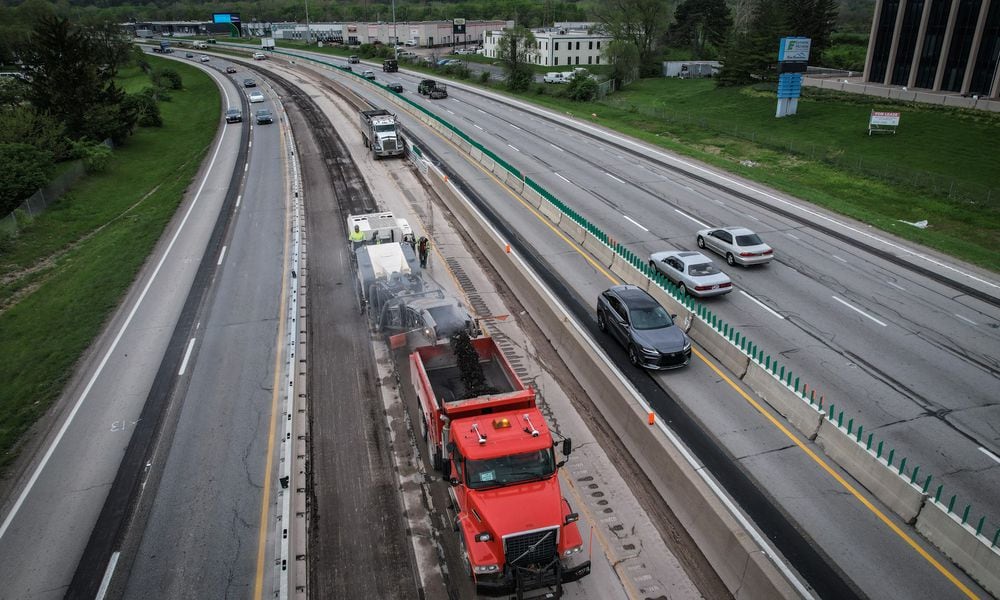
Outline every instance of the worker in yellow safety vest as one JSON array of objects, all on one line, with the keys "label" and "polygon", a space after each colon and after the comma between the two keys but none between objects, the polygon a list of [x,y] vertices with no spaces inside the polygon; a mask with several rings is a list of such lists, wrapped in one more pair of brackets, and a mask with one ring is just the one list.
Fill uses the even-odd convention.
[{"label": "worker in yellow safety vest", "polygon": [[360,230],[359,226],[355,225],[353,230],[350,234],[349,238],[352,244],[352,250],[357,250],[364,242],[364,234]]}]

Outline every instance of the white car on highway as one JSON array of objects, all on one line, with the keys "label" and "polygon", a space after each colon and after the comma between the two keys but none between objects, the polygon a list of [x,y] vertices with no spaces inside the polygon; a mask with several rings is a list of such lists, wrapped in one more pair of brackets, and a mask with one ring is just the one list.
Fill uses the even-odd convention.
[{"label": "white car on highway", "polygon": [[745,266],[768,263],[773,259],[773,251],[771,247],[764,243],[758,235],[747,228],[730,226],[721,228],[712,228],[700,230],[697,235],[697,244],[699,248],[712,250],[725,257],[727,262],[731,266],[738,264]]},{"label": "white car on highway", "polygon": [[249,94],[249,99],[248,97],[250,103],[255,103],[264,102],[265,100],[264,94],[260,90],[255,90]]},{"label": "white car on highway", "polygon": [[681,294],[688,294],[698,297],[706,297],[722,295],[731,292],[733,287],[729,276],[719,270],[709,258],[699,252],[691,251],[664,251],[651,254],[649,263],[655,269],[678,287]]}]

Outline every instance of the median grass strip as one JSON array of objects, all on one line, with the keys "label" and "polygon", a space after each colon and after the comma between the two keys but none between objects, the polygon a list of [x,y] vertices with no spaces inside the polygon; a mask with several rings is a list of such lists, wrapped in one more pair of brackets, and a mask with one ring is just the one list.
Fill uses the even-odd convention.
[{"label": "median grass strip", "polygon": [[[0,256],[0,357],[0,379],[5,385],[0,388],[0,467],[7,466],[14,457],[20,437],[57,399],[80,358],[114,311],[176,210],[213,139],[219,123],[220,95],[211,79],[196,68],[171,61],[149,57],[150,64],[175,68],[183,77],[184,89],[170,92],[171,101],[161,103],[163,128],[139,128],[123,147],[117,148],[106,172],[86,175],[64,196],[11,241]],[[142,87],[147,77],[135,68],[122,71],[122,84],[131,90]]]}]

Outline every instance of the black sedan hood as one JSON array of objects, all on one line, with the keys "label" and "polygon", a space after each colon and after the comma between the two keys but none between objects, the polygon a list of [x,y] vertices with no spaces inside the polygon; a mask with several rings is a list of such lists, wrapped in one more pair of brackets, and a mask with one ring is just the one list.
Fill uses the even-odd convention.
[{"label": "black sedan hood", "polygon": [[682,330],[674,324],[669,327],[643,330],[632,329],[633,336],[638,343],[647,348],[652,348],[662,353],[672,353],[682,351],[686,343],[686,337]]}]

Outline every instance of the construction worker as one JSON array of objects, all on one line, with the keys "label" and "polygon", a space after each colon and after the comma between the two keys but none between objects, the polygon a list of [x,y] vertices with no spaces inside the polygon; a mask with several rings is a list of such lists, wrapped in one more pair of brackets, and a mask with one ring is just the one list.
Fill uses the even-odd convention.
[{"label": "construction worker", "polygon": [[364,234],[360,230],[359,225],[355,224],[353,230],[350,234],[349,238],[351,242],[353,252],[356,251],[360,246],[364,244]]},{"label": "construction worker", "polygon": [[417,244],[418,254],[421,268],[426,268],[428,259],[430,242],[427,237],[421,236]]}]

